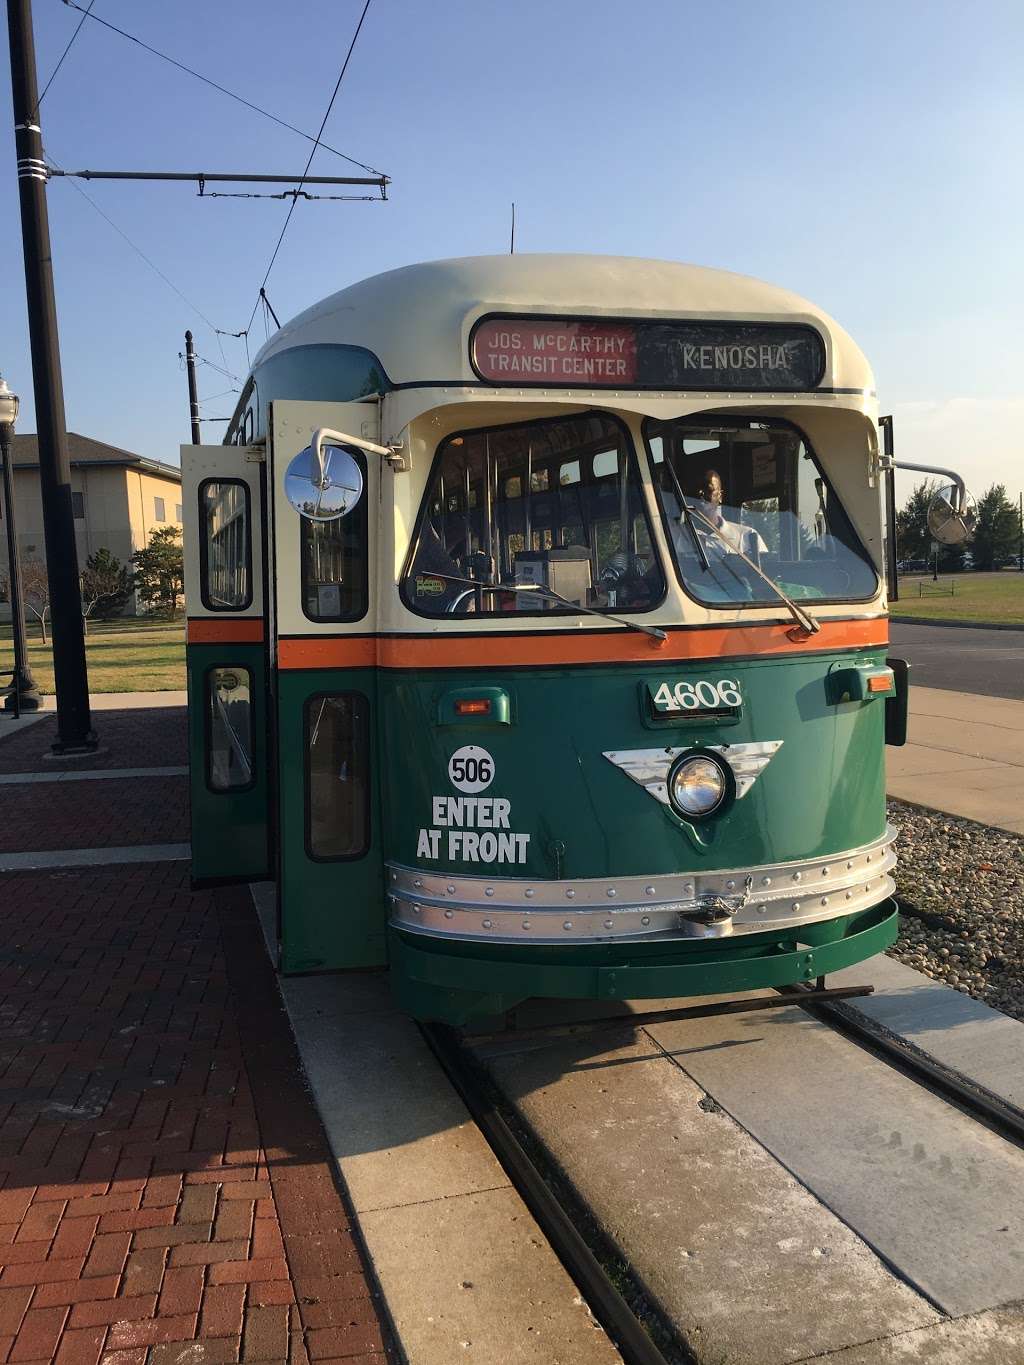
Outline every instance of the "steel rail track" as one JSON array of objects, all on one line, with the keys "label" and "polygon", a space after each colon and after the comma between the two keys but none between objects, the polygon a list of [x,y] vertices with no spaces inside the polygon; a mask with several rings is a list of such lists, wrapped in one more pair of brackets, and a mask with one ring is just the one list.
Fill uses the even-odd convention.
[{"label": "steel rail track", "polygon": [[438,1025],[419,1024],[423,1036],[555,1252],[592,1311],[628,1365],[669,1365],[665,1358],[614,1284],[514,1133],[468,1067],[463,1050],[455,1035]]}]

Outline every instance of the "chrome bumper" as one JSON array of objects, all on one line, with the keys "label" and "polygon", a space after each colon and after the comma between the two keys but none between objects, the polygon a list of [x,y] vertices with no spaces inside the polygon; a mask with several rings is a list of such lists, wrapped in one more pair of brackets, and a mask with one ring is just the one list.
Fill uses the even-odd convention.
[{"label": "chrome bumper", "polygon": [[592,943],[627,940],[716,938],[729,935],[783,931],[867,909],[893,893],[896,831],[890,824],[882,838],[870,844],[813,861],[797,861],[708,873],[694,872],[669,876],[545,881],[440,874],[388,863],[387,874],[391,926],[405,931],[433,936],[512,944]]}]

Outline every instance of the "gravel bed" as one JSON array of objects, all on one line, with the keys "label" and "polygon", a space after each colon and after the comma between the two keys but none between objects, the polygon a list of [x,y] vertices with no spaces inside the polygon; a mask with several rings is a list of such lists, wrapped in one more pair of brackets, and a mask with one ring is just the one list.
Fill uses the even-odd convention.
[{"label": "gravel bed", "polygon": [[1024,1020],[1024,837],[958,817],[892,800],[889,804],[890,819],[900,832],[896,847],[900,859],[896,870],[897,896],[902,910],[900,936],[888,954],[930,977],[942,981],[1018,1019]]}]

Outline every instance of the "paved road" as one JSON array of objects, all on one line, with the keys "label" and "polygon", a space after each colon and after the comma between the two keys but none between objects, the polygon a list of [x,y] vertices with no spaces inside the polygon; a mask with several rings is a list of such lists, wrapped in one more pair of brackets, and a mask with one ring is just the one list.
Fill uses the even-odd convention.
[{"label": "paved road", "polygon": [[890,627],[893,654],[908,659],[912,666],[911,683],[920,686],[1015,699],[1024,699],[1024,630],[1010,631],[930,626],[892,621]]}]

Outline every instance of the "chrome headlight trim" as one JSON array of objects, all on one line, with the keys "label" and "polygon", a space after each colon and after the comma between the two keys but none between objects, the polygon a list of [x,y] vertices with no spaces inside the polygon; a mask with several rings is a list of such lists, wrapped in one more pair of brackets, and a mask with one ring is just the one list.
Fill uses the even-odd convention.
[{"label": "chrome headlight trim", "polygon": [[[685,752],[675,759],[669,770],[666,784],[670,806],[680,818],[695,822],[704,821],[721,812],[735,794],[736,780],[731,767],[712,751],[702,748],[695,748]],[[710,784],[711,773],[717,774],[717,791],[711,803],[699,809],[692,809],[686,804],[679,790],[686,771],[694,772],[702,766],[707,770],[701,780]]]},{"label": "chrome headlight trim", "polygon": [[679,757],[704,751],[717,756],[728,764],[735,778],[735,800],[742,799],[782,746],[783,740],[729,744],[692,746],[671,746],[602,752],[605,758],[623,771],[660,803],[675,810],[670,800],[668,784],[670,770]]}]

